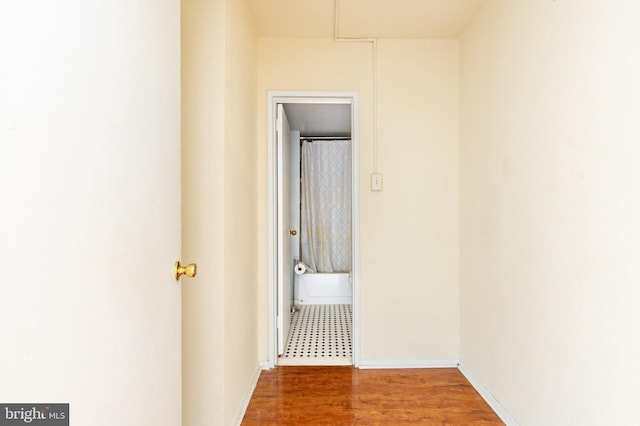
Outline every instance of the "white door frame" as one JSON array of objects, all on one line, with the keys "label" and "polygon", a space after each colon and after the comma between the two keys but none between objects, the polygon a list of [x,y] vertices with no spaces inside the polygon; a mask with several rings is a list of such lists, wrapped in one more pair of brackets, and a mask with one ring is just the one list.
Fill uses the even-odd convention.
[{"label": "white door frame", "polygon": [[359,185],[359,123],[358,96],[357,92],[313,92],[291,91],[268,91],[268,98],[268,200],[268,307],[269,323],[268,327],[269,349],[268,368],[275,368],[277,356],[277,336],[276,323],[277,301],[277,218],[277,181],[276,128],[275,124],[277,107],[278,103],[288,104],[292,103],[347,104],[352,105],[351,129],[352,149],[352,274],[353,284],[352,307],[353,320],[352,327],[352,354],[354,367],[359,367],[360,361],[360,262]]}]

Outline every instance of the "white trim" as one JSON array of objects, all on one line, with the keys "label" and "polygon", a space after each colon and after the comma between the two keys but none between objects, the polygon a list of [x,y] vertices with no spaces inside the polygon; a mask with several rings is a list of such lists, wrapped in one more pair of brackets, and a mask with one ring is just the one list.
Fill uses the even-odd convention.
[{"label": "white trim", "polygon": [[268,370],[270,369],[269,362],[267,361],[260,361],[259,364],[260,369],[263,370]]},{"label": "white trim", "polygon": [[357,92],[313,92],[291,91],[268,91],[267,101],[268,135],[267,141],[268,181],[268,316],[268,337],[269,341],[268,368],[274,368],[276,364],[276,334],[275,313],[277,306],[275,286],[277,281],[276,272],[276,240],[274,231],[277,226],[276,180],[277,166],[275,151],[275,111],[277,103],[313,103],[336,104],[352,104],[352,132],[351,136],[352,144],[352,224],[353,246],[352,251],[353,302],[352,306],[353,324],[352,346],[353,356],[353,366],[360,367],[360,265],[359,186],[359,100]]},{"label": "white trim", "polygon": [[268,91],[268,99],[277,98],[276,103],[281,103],[285,104],[290,103],[321,104],[352,104],[352,99],[357,97],[357,93],[353,92],[299,92],[277,91]]},{"label": "white trim", "polygon": [[360,184],[359,180],[360,170],[359,161],[360,155],[359,140],[360,136],[359,131],[359,101],[358,96],[355,92],[352,96],[352,115],[351,119],[352,127],[352,189],[353,193],[352,204],[352,231],[353,241],[352,264],[353,291],[352,302],[352,352],[353,364],[356,368],[360,367],[361,355],[360,348],[361,344],[360,335],[360,259]]},{"label": "white trim", "polygon": [[282,357],[278,359],[278,367],[285,366],[352,366],[353,364],[352,357],[320,357],[314,358],[308,357],[292,358]]},{"label": "white trim", "polygon": [[277,280],[276,255],[277,251],[275,233],[277,226],[277,215],[275,198],[277,195],[276,180],[275,175],[277,171],[275,147],[276,143],[275,134],[275,103],[272,97],[268,95],[268,136],[267,140],[268,146],[267,154],[268,186],[268,222],[267,226],[268,232],[268,340],[268,368],[275,368],[276,350],[276,310],[277,306],[275,286],[277,285]]},{"label": "white trim", "polygon": [[255,369],[250,381],[237,414],[232,424],[238,426],[241,424],[251,399],[254,391],[259,379],[261,372],[263,369],[261,365]]},{"label": "white trim", "polygon": [[465,377],[485,401],[507,426],[518,426],[518,422],[512,417],[500,403],[461,361],[457,368]]},{"label": "white trim", "polygon": [[365,369],[401,369],[424,368],[457,368],[459,364],[459,359],[444,359],[442,360],[364,360],[360,362],[360,368]]}]

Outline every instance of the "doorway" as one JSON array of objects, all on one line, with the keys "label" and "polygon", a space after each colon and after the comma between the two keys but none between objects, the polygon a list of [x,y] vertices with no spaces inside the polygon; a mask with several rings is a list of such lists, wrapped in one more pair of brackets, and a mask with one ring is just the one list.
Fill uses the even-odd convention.
[{"label": "doorway", "polygon": [[[328,93],[320,92],[268,92],[269,228],[269,368],[279,365],[359,365],[359,300],[358,127],[358,95],[351,92]],[[333,233],[336,237],[332,243],[343,246],[338,251],[346,252],[339,256],[334,252],[320,259],[316,249],[309,249],[315,238],[310,214],[304,208],[311,209],[310,193],[317,192],[309,189],[310,159],[314,152],[325,149],[341,152],[340,159],[329,158],[328,163],[334,167],[342,161],[345,165],[341,172],[327,171],[319,174],[321,179],[332,178],[324,184],[337,192],[330,195],[334,200],[341,191],[343,197],[331,210],[342,209],[343,219],[338,222],[348,222],[348,227]],[[315,344],[315,350],[310,350],[307,344]],[[316,330],[325,334],[315,336]]]}]

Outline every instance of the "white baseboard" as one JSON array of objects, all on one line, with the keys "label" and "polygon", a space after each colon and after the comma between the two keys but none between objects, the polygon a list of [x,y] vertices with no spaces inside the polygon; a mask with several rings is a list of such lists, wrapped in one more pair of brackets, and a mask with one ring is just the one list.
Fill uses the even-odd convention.
[{"label": "white baseboard", "polygon": [[507,426],[518,426],[517,422],[506,410],[499,402],[484,386],[462,362],[459,363],[458,369],[465,377],[490,407],[500,418]]},{"label": "white baseboard", "polygon": [[358,367],[364,369],[387,369],[400,368],[398,369],[407,368],[457,368],[459,363],[459,359],[445,359],[443,360],[361,360]]},{"label": "white baseboard", "polygon": [[245,413],[247,409],[256,386],[261,372],[264,369],[261,362],[259,366],[255,370],[251,379],[248,387],[243,398],[241,405],[236,416],[234,420],[233,425],[240,426],[244,417]]},{"label": "white baseboard", "polygon": [[270,369],[268,361],[260,361],[259,365],[261,370],[268,370]]}]

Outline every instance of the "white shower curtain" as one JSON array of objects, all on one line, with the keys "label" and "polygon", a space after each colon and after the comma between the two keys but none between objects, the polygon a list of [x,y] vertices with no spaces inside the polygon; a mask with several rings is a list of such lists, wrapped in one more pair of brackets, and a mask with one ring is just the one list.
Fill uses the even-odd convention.
[{"label": "white shower curtain", "polygon": [[304,141],[302,145],[301,192],[301,250],[302,260],[317,272],[351,272],[351,242],[352,238],[351,225],[352,198],[351,141],[345,140],[317,140],[312,142]]}]

